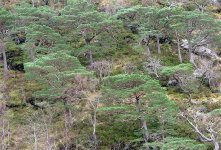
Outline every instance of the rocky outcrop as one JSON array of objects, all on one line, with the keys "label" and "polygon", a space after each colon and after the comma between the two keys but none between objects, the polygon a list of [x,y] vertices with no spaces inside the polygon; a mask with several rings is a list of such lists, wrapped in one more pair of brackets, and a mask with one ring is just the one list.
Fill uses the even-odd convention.
[{"label": "rocky outcrop", "polygon": [[201,47],[197,47],[194,51],[194,53],[200,56],[203,56],[213,60],[215,60],[219,59],[219,58],[216,52],[215,51],[208,48],[204,46],[199,46]]},{"label": "rocky outcrop", "polygon": [[[197,55],[202,57],[206,57],[208,59],[214,60],[214,61],[218,59],[219,59],[219,58],[216,52],[215,51],[215,50],[210,49],[205,46],[200,46],[196,47],[194,50],[193,48],[193,53]],[[182,40],[183,43],[182,43],[181,47],[184,49],[188,50],[189,48],[189,46],[187,40]]]},{"label": "rocky outcrop", "polygon": [[[198,78],[203,78],[208,85],[212,91],[216,92],[220,92],[221,90],[221,64],[220,66],[221,59],[216,52],[216,51],[205,46],[198,46],[193,49],[193,56],[195,69],[193,75]],[[188,50],[189,46],[187,40],[183,40],[182,47],[184,49]]]}]

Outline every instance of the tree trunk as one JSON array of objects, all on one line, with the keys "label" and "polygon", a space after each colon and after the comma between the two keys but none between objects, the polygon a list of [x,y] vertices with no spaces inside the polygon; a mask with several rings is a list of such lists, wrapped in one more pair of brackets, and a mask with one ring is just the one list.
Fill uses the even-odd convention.
[{"label": "tree trunk", "polygon": [[36,129],[35,122],[33,126],[33,130],[34,142],[34,150],[38,150],[38,142],[36,133]]},{"label": "tree trunk", "polygon": [[71,119],[72,119],[71,116],[72,118],[70,111],[71,111],[69,107],[68,106],[68,101],[66,100],[64,100],[64,109],[65,121],[68,128],[71,128],[72,124],[73,123]]},{"label": "tree trunk", "polygon": [[[139,96],[136,96],[136,105],[137,111],[140,116],[140,121],[141,127],[143,131],[143,138],[145,142],[146,143],[144,144],[148,144],[149,136],[147,125],[147,123],[143,114],[142,115],[140,100]],[[147,145],[146,148],[146,150],[150,150],[149,146]]]},{"label": "tree trunk", "polygon": [[8,76],[8,69],[7,58],[5,48],[5,46],[2,40],[0,40],[0,51],[2,52],[3,58],[4,74],[4,77],[7,78]]},{"label": "tree trunk", "polygon": [[93,57],[92,52],[93,51],[89,50],[89,58],[90,66],[93,62]]},{"label": "tree trunk", "polygon": [[144,138],[145,143],[147,143],[149,139],[148,129],[147,128],[147,124],[145,119],[143,115],[141,117],[141,122],[143,130],[143,131],[144,136],[143,134]]},{"label": "tree trunk", "polygon": [[7,77],[8,75],[8,71],[7,58],[6,53],[4,47],[2,53],[3,53],[3,57],[4,69],[4,76]]},{"label": "tree trunk", "polygon": [[177,45],[178,55],[180,63],[183,63],[182,56],[181,52],[180,43],[179,37],[177,31],[176,32]]},{"label": "tree trunk", "polygon": [[91,120],[93,127],[93,131],[92,135],[93,141],[93,149],[96,150],[97,150],[98,142],[96,134],[96,130],[97,120],[97,100],[95,103],[89,100],[90,103],[92,107],[93,111],[92,120]]},{"label": "tree trunk", "polygon": [[150,49],[148,44],[147,46],[147,50],[146,48],[147,52],[147,58],[150,58],[151,56],[151,54]]},{"label": "tree trunk", "polygon": [[192,27],[193,29],[193,22],[189,20],[188,23],[187,39],[188,43],[189,55],[189,59],[190,63],[191,63],[195,66],[196,66],[194,62],[193,53],[193,47],[191,41],[192,33],[193,31]]},{"label": "tree trunk", "polygon": [[35,7],[34,2],[35,4],[34,0],[32,0],[32,7]]},{"label": "tree trunk", "polygon": [[195,66],[193,55],[192,51],[193,52],[192,44],[190,40],[191,39],[188,39],[189,53],[189,59],[190,63],[194,64]]},{"label": "tree trunk", "polygon": [[150,42],[150,38],[148,34],[147,36],[144,37],[141,42],[143,42],[146,47],[147,58],[150,58],[151,56],[151,54],[149,46]]},{"label": "tree trunk", "polygon": [[93,135],[94,149],[96,150],[97,148],[97,144],[98,144],[97,140],[96,131],[96,123],[97,123],[96,119],[97,113],[96,108],[95,108],[93,116]]},{"label": "tree trunk", "polygon": [[159,35],[156,36],[157,42],[157,46],[158,54],[161,54],[160,39]]},{"label": "tree trunk", "polygon": [[188,93],[189,101],[192,105],[192,97],[191,93]]},{"label": "tree trunk", "polygon": [[220,150],[219,146],[219,142],[215,141],[213,142],[214,146],[214,150]]}]

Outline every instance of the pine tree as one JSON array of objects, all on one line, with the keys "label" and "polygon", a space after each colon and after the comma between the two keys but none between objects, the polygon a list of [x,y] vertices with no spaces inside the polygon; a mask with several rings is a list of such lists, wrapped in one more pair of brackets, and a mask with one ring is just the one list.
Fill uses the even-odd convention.
[{"label": "pine tree", "polygon": [[56,15],[56,12],[49,7],[46,6],[42,7],[31,7],[31,5],[27,3],[22,3],[19,5],[15,6],[14,11],[15,11],[14,15],[16,16],[15,21],[15,25],[16,29],[20,28],[21,27],[27,26],[34,23],[38,24],[47,25],[48,25],[48,21],[52,16]]},{"label": "pine tree", "polygon": [[[35,93],[35,96],[44,98],[53,99],[59,98],[64,100],[74,98],[72,99],[77,98],[77,94],[81,93],[77,87],[80,86],[84,86],[77,82],[81,82],[81,77],[87,81],[87,79],[91,74],[92,76],[91,72],[86,71],[85,69],[80,63],[77,58],[69,55],[61,51],[60,52],[54,53],[41,57],[33,62],[25,63],[24,67],[26,72],[26,77],[30,80],[36,81],[37,83],[42,84],[42,90]],[[76,90],[76,95],[72,97],[70,95],[75,93],[70,93],[70,89]]]},{"label": "pine tree", "polygon": [[171,10],[171,12],[172,14],[169,19],[169,24],[168,28],[170,31],[168,32],[170,36],[174,38],[176,42],[177,46],[178,55],[180,63],[183,63],[183,60],[181,51],[181,47],[182,41],[181,42],[183,35],[184,37],[184,30],[185,25],[182,18],[183,17],[182,14],[184,10],[182,9],[184,8],[177,7]]},{"label": "pine tree", "polygon": [[[181,64],[174,66],[169,66],[165,67],[161,70],[161,74],[166,77],[169,78],[170,78],[171,81],[174,80],[176,84],[175,84],[181,91],[189,96],[189,102],[192,102],[192,93],[197,93],[199,92],[199,88],[201,84],[199,80],[193,74],[193,65],[189,63],[185,64]],[[169,81],[168,84],[170,85]]]},{"label": "pine tree", "polygon": [[[121,75],[112,76],[104,78],[102,89],[103,96],[105,101],[110,104],[107,110],[111,111],[121,110],[120,113],[123,110],[124,115],[127,119],[132,118],[136,120],[135,118],[139,118],[143,136],[143,141],[148,145],[145,147],[149,148],[148,143],[150,136],[150,132],[148,120],[152,117],[159,121],[162,126],[168,123],[172,120],[174,112],[176,112],[176,107],[174,103],[168,100],[168,98],[166,97],[164,89],[161,87],[158,81],[150,78],[149,76],[137,74],[119,74]],[[164,134],[164,126],[162,129],[162,134]]]},{"label": "pine tree", "polygon": [[141,23],[140,32],[144,35],[152,36],[156,37],[157,43],[157,50],[159,55],[161,53],[160,42],[160,37],[164,36],[163,35],[162,31],[161,31],[163,27],[162,27],[163,25],[161,19],[162,14],[165,14],[157,7],[146,7],[144,13],[145,14],[141,14]]},{"label": "pine tree", "polygon": [[203,144],[199,143],[196,141],[191,139],[185,138],[168,137],[164,139],[164,142],[160,142],[150,143],[154,146],[155,146],[159,147],[162,150],[181,150],[179,149],[186,150],[207,150],[207,146]]},{"label": "pine tree", "polygon": [[55,32],[54,30],[49,27],[44,25],[33,24],[28,26],[25,29],[26,36],[26,40],[24,44],[21,45],[22,48],[25,52],[28,58],[28,60],[32,60],[33,61],[40,56],[62,50],[63,51],[67,51],[71,49],[65,42],[64,40],[59,33]]},{"label": "pine tree", "polygon": [[189,57],[190,62],[194,64],[196,64],[194,62],[193,53],[196,47],[203,45],[206,45],[212,42],[211,38],[214,37],[213,33],[218,33],[216,28],[216,22],[214,18],[210,15],[205,13],[203,13],[196,11],[183,11],[182,13],[178,15],[178,17],[182,17],[182,20],[179,19],[179,20],[183,26],[183,29],[178,31],[182,33],[183,32],[185,33],[184,38],[187,39],[188,43]]},{"label": "pine tree", "polygon": [[[123,31],[123,27],[120,21],[114,17],[102,12],[97,11],[93,5],[88,2],[84,0],[85,1],[75,1],[67,6],[61,11],[61,15],[51,18],[51,27],[57,29],[55,30],[62,31],[67,37],[75,35],[76,41],[76,45],[80,43],[80,45],[75,52],[76,56],[83,54],[88,57],[89,63],[93,63],[93,55],[97,53],[101,54],[106,53],[110,51],[114,51],[116,49],[118,38],[120,31]],[[72,32],[69,31],[72,30]]]}]

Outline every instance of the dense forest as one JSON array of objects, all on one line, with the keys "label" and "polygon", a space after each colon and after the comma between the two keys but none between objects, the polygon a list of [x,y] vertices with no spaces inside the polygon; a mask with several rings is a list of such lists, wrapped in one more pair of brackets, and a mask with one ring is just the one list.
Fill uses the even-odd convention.
[{"label": "dense forest", "polygon": [[0,0],[0,130],[0,150],[221,150],[221,13],[221,1],[217,0]]}]

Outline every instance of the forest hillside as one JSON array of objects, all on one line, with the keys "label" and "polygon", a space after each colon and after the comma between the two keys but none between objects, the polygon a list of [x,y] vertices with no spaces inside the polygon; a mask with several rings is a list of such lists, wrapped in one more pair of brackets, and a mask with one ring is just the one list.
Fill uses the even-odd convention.
[{"label": "forest hillside", "polygon": [[0,0],[0,137],[0,150],[221,150],[221,13],[221,0],[216,0]]}]

